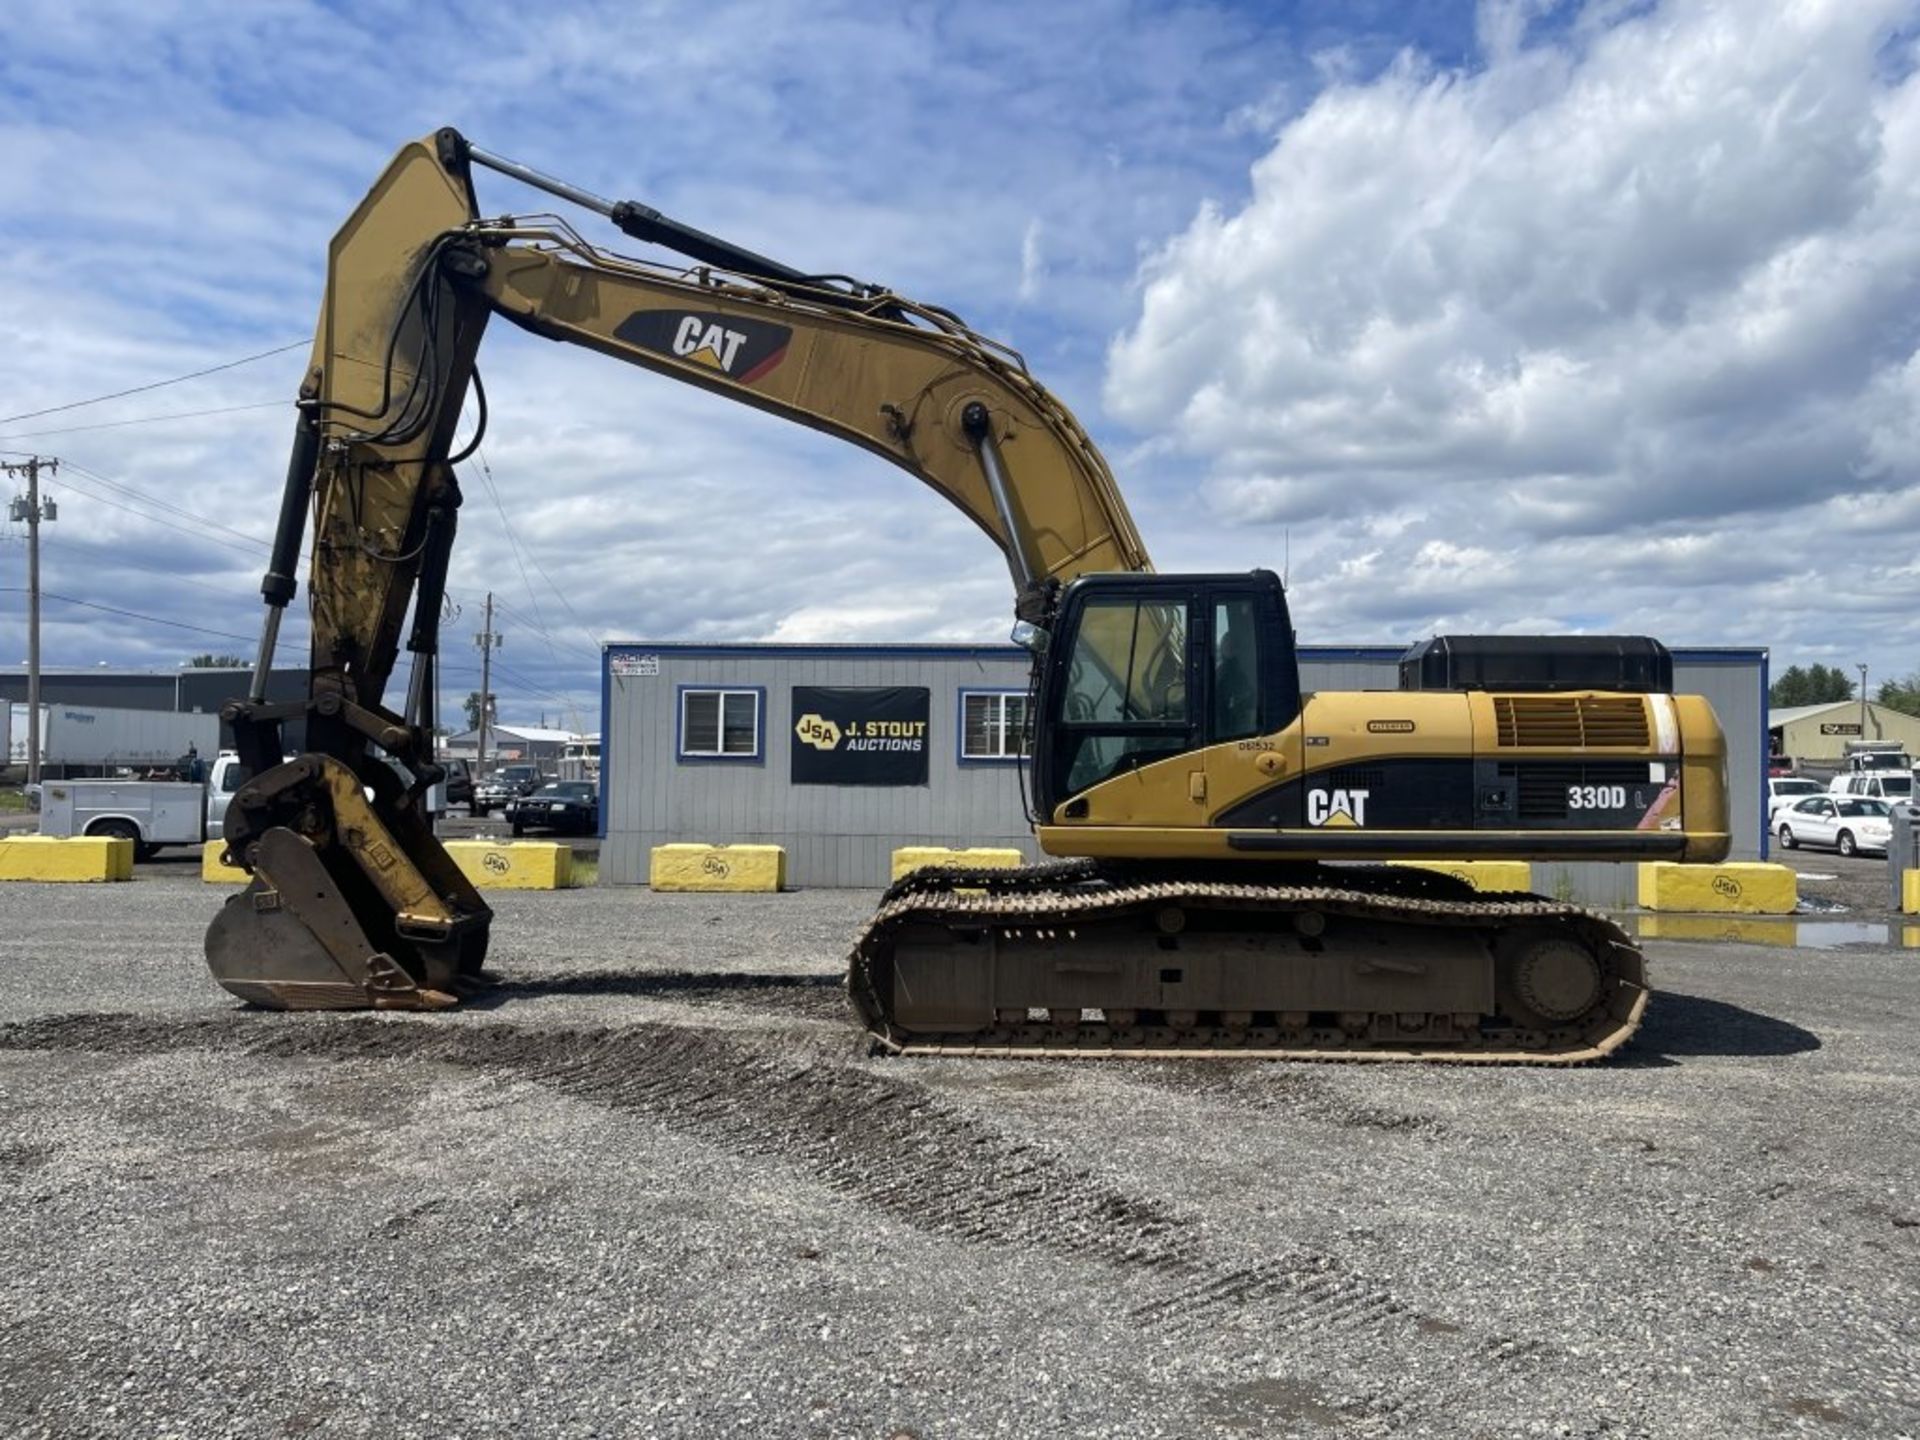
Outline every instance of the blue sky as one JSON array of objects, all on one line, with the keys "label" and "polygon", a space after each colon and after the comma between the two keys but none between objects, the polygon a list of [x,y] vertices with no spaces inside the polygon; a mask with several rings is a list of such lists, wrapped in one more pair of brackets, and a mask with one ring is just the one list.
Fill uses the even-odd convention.
[{"label": "blue sky", "polygon": [[[803,268],[852,272],[948,307],[1020,349],[1106,448],[1162,570],[1289,562],[1303,640],[1401,642],[1439,629],[1623,628],[1901,674],[1920,667],[1916,244],[1912,4],[1864,0],[1768,7],[1698,3],[722,5],[496,5],[15,3],[0,25],[0,416],[39,410],[304,340],[313,323],[328,236],[400,141],[451,122],[479,143],[608,195],[634,198]],[[593,720],[600,638],[978,639],[1004,634],[1010,594],[1000,558],[968,524],[886,466],[817,435],[495,326],[481,358],[496,412],[454,563],[448,702],[472,685],[467,637],[488,588],[507,606],[503,715]],[[245,650],[281,475],[300,349],[198,380],[0,428],[0,449],[59,455],[61,520],[48,531],[46,588],[197,631],[50,602],[44,632],[49,664],[166,665],[200,649]],[[25,654],[18,526],[0,550],[0,664]],[[543,209],[545,199],[484,175],[484,210]],[[1848,565],[1808,545],[1830,536]]]}]

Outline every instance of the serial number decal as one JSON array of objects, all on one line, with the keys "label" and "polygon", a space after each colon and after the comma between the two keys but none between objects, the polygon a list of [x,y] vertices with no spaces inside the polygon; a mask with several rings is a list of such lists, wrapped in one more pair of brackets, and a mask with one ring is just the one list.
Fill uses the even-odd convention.
[{"label": "serial number decal", "polygon": [[1627,805],[1627,794],[1624,786],[1595,786],[1575,785],[1568,787],[1567,802],[1569,810],[1590,809],[1624,809]]}]

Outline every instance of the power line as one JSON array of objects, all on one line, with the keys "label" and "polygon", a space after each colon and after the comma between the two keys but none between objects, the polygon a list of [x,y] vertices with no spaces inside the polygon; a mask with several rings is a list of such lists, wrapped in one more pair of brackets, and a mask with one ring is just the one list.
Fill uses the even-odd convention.
[{"label": "power line", "polygon": [[0,435],[0,440],[49,437],[192,418],[215,416],[269,408],[280,408],[289,405],[288,401],[281,399],[250,404],[184,412],[171,412],[114,422],[107,422],[35,432],[24,432],[8,435]]},{"label": "power line", "polygon": [[0,418],[0,426],[88,406],[192,380],[282,354],[310,343],[305,339],[218,365],[100,396]]},{"label": "power line", "polygon": [[[115,607],[48,592],[41,591],[42,598],[103,612],[218,637],[250,642],[256,640],[257,636],[238,634],[220,631],[122,609]],[[0,587],[0,593],[26,593],[25,587]]]},{"label": "power line", "polygon": [[494,608],[519,621],[522,625],[534,630],[547,640],[550,646],[557,644],[573,653],[590,656],[597,661],[599,657],[598,647],[583,645],[552,634],[522,615],[510,605],[496,596],[494,602]]},{"label": "power line", "polygon": [[43,549],[57,549],[63,552],[71,550],[82,552],[107,553],[113,568],[130,568],[160,576],[179,584],[189,585],[232,599],[246,596],[246,587],[221,586],[184,574],[131,560],[121,553],[122,547],[75,540],[70,536],[63,536],[58,542],[42,540]]},{"label": "power line", "polygon": [[[144,522],[175,530],[206,542],[244,554],[252,553],[238,545],[211,535],[206,535],[187,527],[144,512],[100,494],[86,486],[68,479],[67,483],[93,502],[120,510]],[[269,548],[262,542],[252,542],[259,548]]]},{"label": "power line", "polygon": [[483,449],[476,446],[476,453],[481,465],[484,482],[502,523],[503,529],[525,586],[537,621],[536,630],[548,639],[550,650],[553,642],[547,634],[534,592],[514,529],[508,520]]},{"label": "power line", "polygon": [[194,521],[202,525],[219,530],[263,549],[271,550],[271,544],[266,540],[149,496],[133,487],[72,462],[67,462],[68,467],[111,489],[155,507]]},{"label": "power line", "polygon": [[570,697],[535,684],[525,677],[495,661],[492,667],[496,672],[519,685],[523,689],[558,701],[571,707],[574,703]]}]

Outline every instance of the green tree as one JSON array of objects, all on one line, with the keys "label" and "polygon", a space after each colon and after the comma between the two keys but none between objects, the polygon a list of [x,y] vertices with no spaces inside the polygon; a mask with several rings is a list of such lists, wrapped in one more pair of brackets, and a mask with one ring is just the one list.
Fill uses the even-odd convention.
[{"label": "green tree", "polygon": [[186,668],[250,668],[252,662],[245,658],[233,655],[216,655],[209,652],[189,657]]},{"label": "green tree", "polygon": [[1853,679],[1837,667],[1828,667],[1815,664],[1809,671],[1810,686],[1812,693],[1807,703],[1833,703],[1855,698],[1856,686]]},{"label": "green tree", "polygon": [[1913,672],[1900,679],[1883,681],[1878,688],[1875,698],[1879,704],[1906,714],[1920,716],[1920,672]]},{"label": "green tree", "polygon": [[1807,671],[1797,665],[1792,665],[1778,675],[1770,687],[1769,700],[1771,706],[1777,708],[1793,708],[1807,703],[1808,683]]},{"label": "green tree", "polygon": [[[481,708],[482,704],[480,692],[474,691],[469,693],[462,703],[465,712],[468,730],[477,730],[480,726]],[[490,707],[497,718],[497,695]]]},{"label": "green tree", "polygon": [[1815,664],[1805,669],[1797,665],[1789,666],[1774,682],[1769,691],[1770,704],[1775,707],[1784,708],[1844,701],[1855,697],[1855,684],[1845,673],[1836,667]]}]

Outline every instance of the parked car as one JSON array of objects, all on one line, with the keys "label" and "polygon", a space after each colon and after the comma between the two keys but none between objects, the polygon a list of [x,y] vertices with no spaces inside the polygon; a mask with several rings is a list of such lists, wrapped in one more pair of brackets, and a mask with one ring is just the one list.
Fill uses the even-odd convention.
[{"label": "parked car", "polygon": [[1836,776],[1828,786],[1829,793],[1854,797],[1869,797],[1883,800],[1890,804],[1911,804],[1914,798],[1913,778],[1910,772],[1881,771],[1864,771]]},{"label": "parked car", "polygon": [[529,763],[515,763],[499,767],[476,785],[470,807],[471,814],[477,817],[485,816],[496,810],[504,810],[508,802],[537,788],[544,780],[537,766]]},{"label": "parked car", "polygon": [[596,788],[590,783],[582,781],[554,781],[541,786],[530,793],[507,801],[505,814],[514,835],[519,836],[529,829],[539,828],[561,833],[593,834],[598,832],[598,797]]},{"label": "parked car", "polygon": [[1886,853],[1890,839],[1891,813],[1887,802],[1876,798],[1829,794],[1799,800],[1776,815],[1776,833],[1782,847],[1789,850],[1805,845],[1836,849],[1843,857],[1869,852]]},{"label": "parked car", "polygon": [[1828,792],[1828,787],[1815,780],[1803,777],[1782,776],[1769,778],[1767,782],[1767,807],[1768,821],[1772,821],[1779,809],[1802,799]]},{"label": "parked car", "polygon": [[470,764],[465,758],[447,758],[439,762],[445,772],[445,799],[448,807],[463,806],[471,808],[474,797],[474,788]]}]

